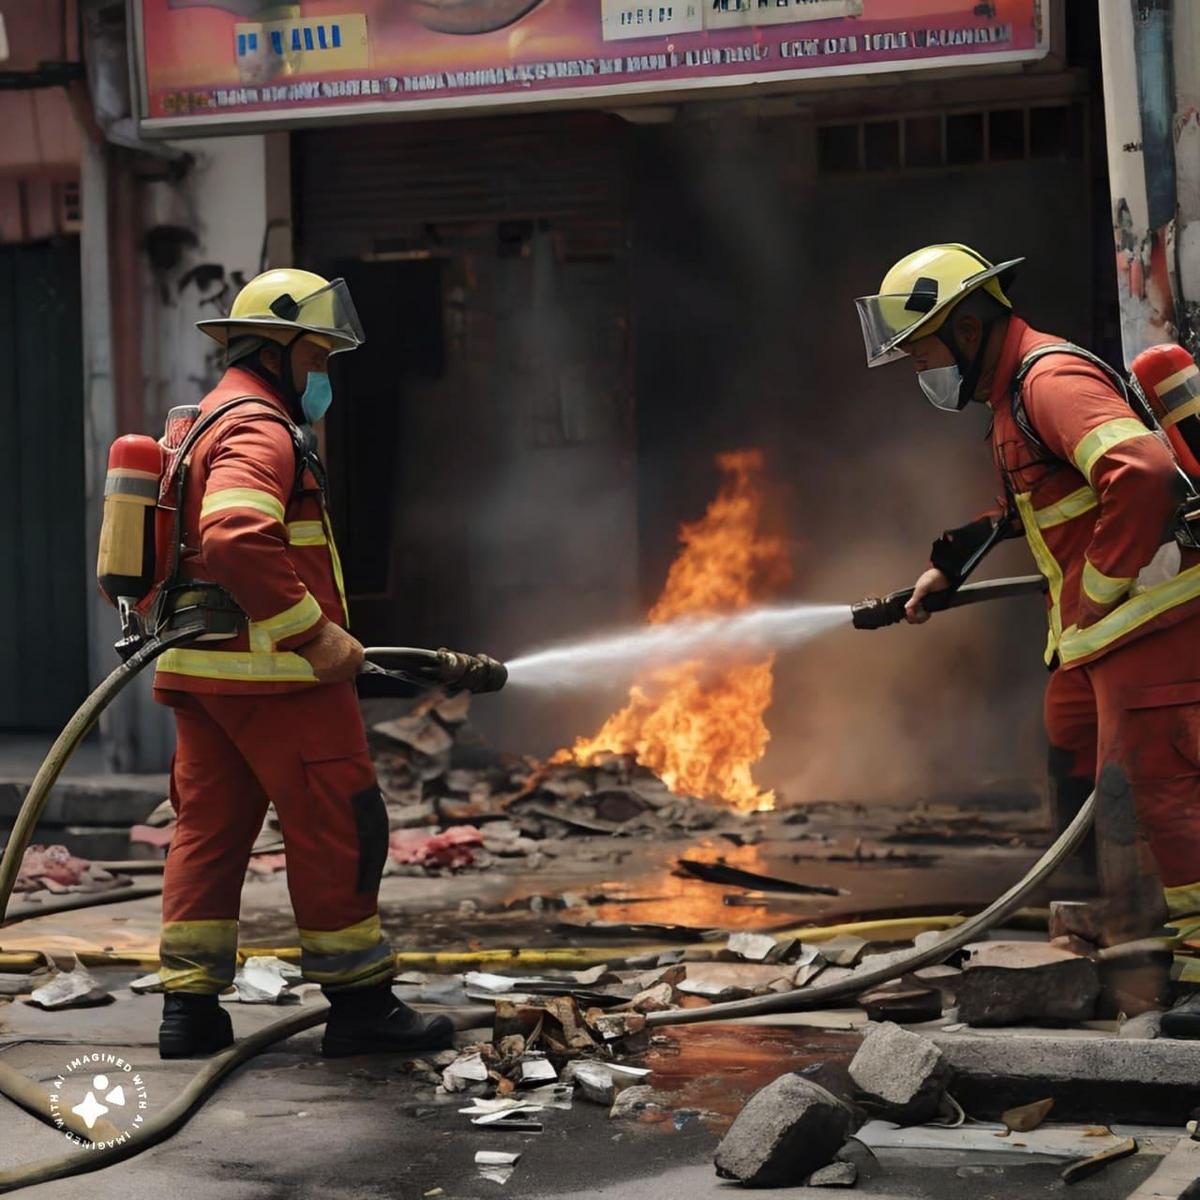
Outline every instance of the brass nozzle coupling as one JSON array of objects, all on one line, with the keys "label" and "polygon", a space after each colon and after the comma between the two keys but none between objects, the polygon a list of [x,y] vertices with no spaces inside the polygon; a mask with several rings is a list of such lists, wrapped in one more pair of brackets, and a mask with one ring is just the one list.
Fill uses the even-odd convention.
[{"label": "brass nozzle coupling", "polygon": [[504,664],[484,654],[473,655],[442,648],[435,651],[441,664],[442,682],[450,686],[476,693],[496,692],[503,688],[508,678],[508,672]]},{"label": "brass nozzle coupling", "polygon": [[851,610],[853,626],[857,629],[872,630],[886,627],[899,623],[904,619],[905,605],[912,595],[912,588],[888,594],[882,597],[867,597],[852,606]]}]

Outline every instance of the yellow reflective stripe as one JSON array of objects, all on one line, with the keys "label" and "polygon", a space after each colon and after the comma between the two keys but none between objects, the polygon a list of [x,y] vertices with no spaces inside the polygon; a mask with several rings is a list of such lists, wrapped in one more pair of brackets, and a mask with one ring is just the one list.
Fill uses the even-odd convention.
[{"label": "yellow reflective stripe", "polygon": [[319,622],[323,615],[318,602],[307,590],[302,599],[282,612],[264,620],[255,622],[255,626],[269,636],[275,643],[303,632]]},{"label": "yellow reflective stripe", "polygon": [[382,936],[379,918],[377,914],[342,930],[328,931],[300,930],[301,954],[301,967],[304,977],[327,986],[342,988],[368,985],[390,979],[395,969],[395,962],[389,946]]},{"label": "yellow reflective stripe", "polygon": [[1161,381],[1154,389],[1156,395],[1161,397],[1166,395],[1188,379],[1197,375],[1200,370],[1194,363]]},{"label": "yellow reflective stripe", "polygon": [[318,520],[302,520],[287,523],[288,539],[291,545],[300,546],[325,545],[327,541],[323,522]]},{"label": "yellow reflective stripe", "polygon": [[1113,419],[1093,429],[1082,438],[1076,446],[1073,455],[1076,465],[1085,478],[1090,481],[1092,469],[1098,459],[1123,442],[1142,436],[1151,436],[1151,431],[1135,417]]},{"label": "yellow reflective stripe", "polygon": [[1101,650],[1139,626],[1169,610],[1200,596],[1200,566],[1194,566],[1170,579],[1129,598],[1094,624],[1082,630],[1073,625],[1060,636],[1059,653],[1064,665],[1089,656]]},{"label": "yellow reflective stripe", "polygon": [[1200,914],[1200,882],[1172,887],[1164,887],[1163,892],[1166,900],[1169,916],[1173,918]]},{"label": "yellow reflective stripe", "polygon": [[164,922],[160,938],[160,979],[167,989],[197,992],[217,992],[230,985],[234,979],[238,934],[238,921],[229,919],[211,919],[207,920]]},{"label": "yellow reflective stripe", "polygon": [[1055,503],[1035,511],[1035,518],[1037,526],[1042,529],[1052,528],[1091,510],[1098,505],[1098,495],[1089,484],[1064,497]]},{"label": "yellow reflective stripe", "polygon": [[1082,587],[1087,596],[1098,604],[1107,606],[1113,603],[1121,596],[1127,592],[1134,581],[1133,577],[1125,578],[1107,576],[1098,570],[1086,557],[1082,574]]},{"label": "yellow reflective stripe", "polygon": [[322,520],[325,530],[330,553],[331,563],[335,583],[342,606],[347,628],[349,627],[350,617],[341,563],[327,510],[322,507]]},{"label": "yellow reflective stripe", "polygon": [[203,499],[200,516],[201,520],[215,513],[234,508],[247,508],[259,511],[283,524],[284,518],[284,506],[276,496],[268,492],[251,488],[229,488],[206,494]]},{"label": "yellow reflective stripe", "polygon": [[248,634],[250,650],[256,653],[271,653],[275,648],[275,644],[269,633],[258,624],[253,622],[248,622]]},{"label": "yellow reflective stripe", "polygon": [[301,948],[315,954],[323,955],[344,953],[348,951],[368,949],[378,944],[382,937],[380,916],[377,912],[355,924],[338,930],[324,931],[302,929],[298,929]]},{"label": "yellow reflective stripe", "polygon": [[267,653],[251,651],[212,651],[172,648],[158,658],[158,671],[194,677],[230,680],[288,682],[317,682],[311,666],[301,655],[288,652]]},{"label": "yellow reflective stripe", "polygon": [[1031,552],[1040,571],[1047,580],[1051,602],[1048,617],[1049,628],[1044,660],[1049,665],[1062,635],[1061,600],[1063,584],[1063,572],[1047,545],[1038,524],[1036,511],[1032,508],[1031,493],[1022,493],[1014,497]]},{"label": "yellow reflective stripe", "polygon": [[1200,413],[1200,395],[1191,400],[1171,410],[1161,420],[1164,429],[1168,429],[1187,417]]}]

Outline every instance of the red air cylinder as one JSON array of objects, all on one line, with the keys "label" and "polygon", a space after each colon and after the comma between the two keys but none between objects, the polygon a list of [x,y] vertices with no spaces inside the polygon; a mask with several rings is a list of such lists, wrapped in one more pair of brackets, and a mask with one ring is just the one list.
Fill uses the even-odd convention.
[{"label": "red air cylinder", "polygon": [[1180,464],[1188,475],[1200,478],[1200,370],[1191,354],[1178,344],[1166,343],[1151,347],[1138,355],[1131,365],[1131,369],[1156,416],[1169,438]]},{"label": "red air cylinder", "polygon": [[163,451],[158,441],[146,435],[125,435],[114,441],[109,455],[97,565],[97,577],[102,591],[114,605],[126,597],[133,606],[150,591],[155,582],[155,516],[163,464]]}]

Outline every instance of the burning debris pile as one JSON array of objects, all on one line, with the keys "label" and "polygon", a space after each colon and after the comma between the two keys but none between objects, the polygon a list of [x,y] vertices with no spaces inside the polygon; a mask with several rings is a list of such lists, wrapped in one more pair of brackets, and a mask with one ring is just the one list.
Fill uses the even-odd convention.
[{"label": "burning debris pile", "polygon": [[631,754],[596,754],[587,766],[569,762],[541,763],[533,759],[494,752],[478,743],[466,722],[468,696],[427,698],[403,716],[370,725],[375,766],[389,812],[391,870],[456,869],[485,866],[495,858],[525,858],[533,866],[547,842],[573,836],[654,836],[673,829],[683,833],[740,823],[735,813],[691,797],[675,796],[651,769],[639,765]]},{"label": "burning debris pile", "polygon": [[[592,766],[612,754],[628,754],[661,777],[673,792],[718,798],[742,812],[773,809],[776,797],[753,781],[752,766],[764,756],[770,737],[764,718],[773,693],[773,655],[764,659],[711,670],[698,660],[658,668],[633,685],[626,706],[610,717],[594,737],[582,737],[554,759]],[[681,550],[670,568],[663,592],[647,617],[652,626],[676,620],[726,615],[775,596],[792,575],[786,539],[766,529],[762,452],[747,450],[717,456],[723,477],[719,492],[701,519],[680,528]]]},{"label": "burning debris pile", "polygon": [[[774,809],[776,796],[755,783],[751,768],[763,757],[770,737],[764,718],[773,696],[772,656],[709,667],[697,659],[654,668],[632,686],[627,703],[592,737],[581,737],[546,763],[490,752],[472,741],[466,726],[467,696],[428,699],[404,716],[372,725],[377,766],[392,822],[392,861],[403,866],[469,867],[485,856],[532,854],[540,841],[576,834],[656,834],[666,829],[692,831],[711,828],[736,814]],[[702,518],[680,529],[681,549],[669,571],[662,594],[648,615],[649,624],[727,615],[775,595],[792,574],[785,538],[767,529],[763,459],[757,450],[720,455],[721,487]]]}]

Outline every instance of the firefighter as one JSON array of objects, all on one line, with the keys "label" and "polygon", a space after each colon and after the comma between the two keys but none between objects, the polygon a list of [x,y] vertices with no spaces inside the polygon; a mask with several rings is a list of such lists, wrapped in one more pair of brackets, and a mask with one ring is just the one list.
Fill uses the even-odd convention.
[{"label": "firefighter", "polygon": [[[994,265],[966,245],[928,245],[900,260],[887,272],[877,294],[857,300],[870,368],[907,356],[926,399],[943,412],[960,412],[973,401],[990,407],[992,452],[1005,492],[995,510],[937,539],[905,613],[911,624],[928,619],[921,600],[932,592],[956,586],[995,540],[1023,534],[1048,587],[1048,635],[1043,658],[1052,671],[1044,703],[1053,777],[1063,804],[1076,810],[1095,785],[1098,803],[1132,793],[1137,818],[1165,886],[1165,908],[1173,917],[1200,911],[1200,557],[1172,536],[1182,483],[1168,443],[1139,420],[1124,396],[1119,376],[1093,357],[1059,339],[1037,331],[1016,315],[1006,292],[1023,258]],[[1163,897],[1152,877],[1153,904],[1122,905],[1111,897],[1112,921],[1103,939],[1110,942],[1146,935],[1164,914]]]},{"label": "firefighter", "polygon": [[177,822],[165,865],[160,977],[166,992],[158,1044],[163,1058],[203,1056],[232,1043],[231,1023],[217,997],[234,979],[241,886],[269,801],[282,824],[290,896],[299,932],[303,976],[321,985],[331,1005],[321,1050],[324,1055],[439,1049],[452,1045],[452,1024],[443,1016],[427,1022],[393,997],[393,954],[382,934],[376,897],[387,850],[388,819],[370,759],[353,681],[363,661],[363,647],[350,635],[343,579],[325,500],[324,472],[309,428],[331,404],[328,358],[363,344],[362,331],[345,283],[296,269],[276,269],[254,278],[238,293],[227,318],[200,321],[198,327],[223,347],[227,370],[200,407],[202,416],[234,398],[253,397],[217,419],[193,448],[182,512],[182,576],[220,585],[246,616],[236,638],[171,649],[159,658],[154,697],[174,710],[178,738],[169,787]]}]

